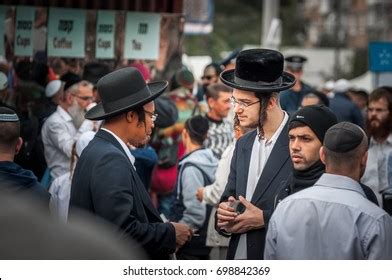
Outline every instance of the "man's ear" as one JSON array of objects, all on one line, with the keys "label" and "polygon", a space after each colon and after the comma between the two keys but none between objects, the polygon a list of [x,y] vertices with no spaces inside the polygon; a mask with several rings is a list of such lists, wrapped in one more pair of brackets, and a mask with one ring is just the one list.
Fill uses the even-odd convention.
[{"label": "man's ear", "polygon": [[207,101],[208,107],[212,109],[214,107],[215,101],[213,98],[208,98]]},{"label": "man's ear", "polygon": [[325,154],[325,150],[323,146],[321,146],[319,152],[320,159],[325,166],[325,158],[326,158]]},{"label": "man's ear", "polygon": [[16,144],[15,149],[15,155],[17,155],[20,151],[22,147],[23,143],[23,139],[20,137],[19,137]]},{"label": "man's ear", "polygon": [[270,109],[277,106],[278,103],[279,105],[278,97],[273,96],[269,99],[267,109]]},{"label": "man's ear", "polygon": [[136,115],[135,112],[131,111],[125,113],[127,122],[130,123],[134,121]]},{"label": "man's ear", "polygon": [[368,151],[366,151],[366,153],[362,156],[361,161],[361,167],[364,167],[365,168],[367,163],[368,153]]}]

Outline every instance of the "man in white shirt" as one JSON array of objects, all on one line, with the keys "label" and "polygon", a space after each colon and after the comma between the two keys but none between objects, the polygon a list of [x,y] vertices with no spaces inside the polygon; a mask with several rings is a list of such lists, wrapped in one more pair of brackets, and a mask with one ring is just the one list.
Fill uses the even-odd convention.
[{"label": "man in white shirt", "polygon": [[[275,193],[280,183],[288,177],[292,167],[289,155],[287,129],[289,115],[280,108],[278,95],[280,91],[290,88],[296,83],[293,75],[283,71],[283,55],[277,51],[262,49],[252,49],[243,51],[238,55],[235,69],[226,71],[221,74],[221,79],[223,83],[234,88],[233,92],[232,101],[237,119],[241,126],[256,129],[245,135],[237,142],[231,163],[230,173],[227,184],[217,211],[216,227],[222,235],[231,236],[227,259],[262,259],[267,225],[272,212]],[[242,203],[237,207],[233,207],[238,201]]]},{"label": "man in white shirt", "polygon": [[[92,85],[86,81],[82,81],[71,86],[65,91],[64,90],[62,83],[56,83],[60,85],[55,93],[52,92],[52,99],[57,105],[56,111],[46,120],[41,130],[44,147],[44,154],[52,179],[56,178],[70,171],[70,163],[72,146],[82,133],[93,129],[93,122],[89,120],[85,120],[84,116],[86,109],[91,103],[93,98]],[[51,81],[48,86],[53,85]]]},{"label": "man in white shirt", "polygon": [[382,201],[382,194],[384,193],[391,192],[392,187],[388,184],[388,156],[392,151],[392,88],[388,87],[381,87],[374,90],[369,97],[369,103],[367,111],[367,117],[366,130],[370,139],[367,164],[365,172],[361,180],[362,183],[367,185],[373,190],[377,197],[379,204],[386,208],[388,203],[392,204],[392,200],[386,201]]},{"label": "man in white shirt", "polygon": [[270,221],[266,240],[265,253],[265,259],[392,259],[392,219],[388,214],[366,198],[365,193],[358,182],[365,168],[367,158],[368,140],[363,130],[357,125],[347,122],[342,122],[333,126],[327,131],[320,152],[320,159],[325,165],[325,172],[313,186],[289,196],[279,204]]}]

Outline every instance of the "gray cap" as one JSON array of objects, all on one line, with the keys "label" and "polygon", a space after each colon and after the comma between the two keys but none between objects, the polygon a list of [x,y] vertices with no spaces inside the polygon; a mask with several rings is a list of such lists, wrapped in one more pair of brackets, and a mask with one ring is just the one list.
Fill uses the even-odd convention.
[{"label": "gray cap", "polygon": [[329,150],[333,152],[340,153],[345,153],[353,150],[359,146],[363,140],[364,136],[363,130],[358,126],[352,123],[348,122],[341,122],[328,129],[325,135],[324,142],[324,146]]}]

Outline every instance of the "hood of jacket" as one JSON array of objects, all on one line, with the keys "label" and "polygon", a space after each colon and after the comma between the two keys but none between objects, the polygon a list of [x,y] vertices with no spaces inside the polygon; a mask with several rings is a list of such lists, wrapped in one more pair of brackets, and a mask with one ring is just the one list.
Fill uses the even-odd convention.
[{"label": "hood of jacket", "polygon": [[24,169],[16,163],[8,161],[0,161],[0,185],[3,186],[23,189],[35,187],[38,183],[37,178],[32,171]]},{"label": "hood of jacket", "polygon": [[200,148],[186,155],[179,161],[180,171],[186,163],[190,162],[198,167],[204,171],[205,173],[210,179],[215,177],[215,173],[218,165],[218,160],[213,154],[211,150],[207,148]]}]

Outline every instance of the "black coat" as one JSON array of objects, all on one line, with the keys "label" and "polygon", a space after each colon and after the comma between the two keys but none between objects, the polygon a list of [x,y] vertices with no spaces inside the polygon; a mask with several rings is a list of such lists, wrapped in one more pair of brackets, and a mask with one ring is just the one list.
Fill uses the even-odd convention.
[{"label": "black coat", "polygon": [[[287,123],[278,138],[268,159],[260,177],[251,200],[251,203],[264,211],[264,219],[266,227],[260,229],[247,232],[247,259],[263,259],[266,234],[268,223],[272,213],[273,209],[276,192],[282,181],[286,180],[292,169],[292,164],[289,156],[288,139],[288,123]],[[238,199],[240,195],[246,198],[246,191],[251,154],[253,145],[257,132],[255,130],[238,139],[231,163],[230,172],[226,188],[221,198],[221,202],[227,201],[228,197],[233,196]],[[235,255],[236,249],[240,238],[240,234],[232,234],[228,251],[227,259],[233,259]]]},{"label": "black coat", "polygon": [[167,223],[163,223],[157,211],[154,207],[144,186],[137,174],[128,157],[119,142],[108,132],[101,129],[85,149],[77,163],[72,182],[70,204],[70,211],[77,207],[101,217],[119,227],[123,233],[137,242],[145,249],[149,257],[155,259],[168,259],[170,254],[174,253],[176,245],[174,225]]}]

